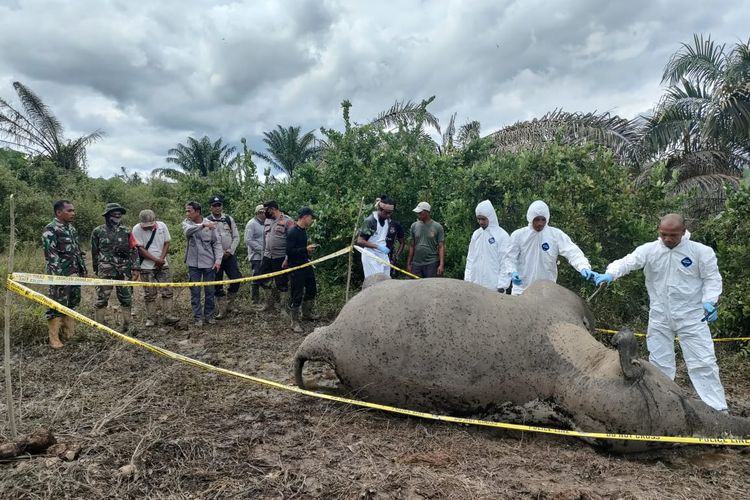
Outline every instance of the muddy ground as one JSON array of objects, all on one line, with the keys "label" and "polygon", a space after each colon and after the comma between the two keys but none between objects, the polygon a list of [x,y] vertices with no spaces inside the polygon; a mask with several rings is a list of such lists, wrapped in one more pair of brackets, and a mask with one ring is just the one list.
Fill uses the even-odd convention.
[{"label": "muddy ground", "polygon": [[[396,416],[318,400],[266,388],[179,364],[81,327],[78,338],[59,351],[50,351],[42,337],[13,339],[14,388],[22,433],[40,426],[49,427],[61,442],[81,444],[81,454],[72,462],[49,456],[21,457],[0,463],[0,498],[540,498],[740,498],[746,496],[750,480],[750,454],[740,448],[693,446],[629,456],[611,456],[575,439],[453,425]],[[292,333],[280,317],[263,317],[242,303],[243,314],[202,329],[139,329],[138,337],[205,362],[292,384],[292,358],[302,336]],[[728,398],[734,413],[750,413],[749,362],[723,347],[719,352]],[[5,406],[0,406],[3,421],[0,432],[6,439]],[[677,382],[686,386],[684,367]]]}]

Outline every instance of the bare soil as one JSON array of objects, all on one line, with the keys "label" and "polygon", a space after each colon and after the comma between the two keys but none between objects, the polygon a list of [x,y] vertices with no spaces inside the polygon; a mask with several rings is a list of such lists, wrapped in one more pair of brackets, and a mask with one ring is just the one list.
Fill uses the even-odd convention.
[{"label": "bare soil", "polygon": [[[687,446],[628,456],[608,455],[578,440],[527,433],[498,431],[419,420],[322,401],[266,388],[180,364],[79,326],[79,336],[57,352],[48,348],[43,337],[13,342],[14,391],[22,434],[41,426],[51,429],[59,442],[81,445],[81,453],[71,462],[54,456],[24,456],[0,462],[0,498],[543,498],[566,499],[627,498],[745,498],[750,484],[750,451],[743,448]],[[249,303],[241,303],[243,313],[205,328],[138,328],[137,337],[211,364],[291,384],[293,355],[303,336],[291,332],[282,316],[268,317],[251,311]],[[718,352],[730,406],[735,413],[747,415],[750,410],[749,363],[724,346]],[[333,385],[330,370],[312,367],[325,385]],[[0,434],[8,439],[8,428],[3,420]],[[677,382],[687,386],[683,368]]]}]

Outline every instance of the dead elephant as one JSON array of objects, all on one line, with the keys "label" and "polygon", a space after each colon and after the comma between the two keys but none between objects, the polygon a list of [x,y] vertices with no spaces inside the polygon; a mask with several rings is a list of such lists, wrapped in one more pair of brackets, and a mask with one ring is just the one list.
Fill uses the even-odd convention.
[{"label": "dead elephant", "polygon": [[[430,280],[388,280],[363,290],[344,307],[332,325],[315,329],[300,346],[295,356],[295,375],[298,386],[303,387],[302,369],[306,360],[322,361],[331,364],[342,384],[363,400],[424,411],[463,415],[489,412],[506,404],[525,406],[541,403],[557,412],[556,419],[575,429],[596,432],[657,435],[719,437],[727,434],[739,437],[750,436],[750,420],[722,414],[686,392],[645,360],[635,359],[635,338],[623,331],[614,340],[619,350],[606,348],[586,330],[593,327],[593,318],[584,301],[568,290],[551,282],[537,282],[521,296],[507,296],[458,280],[434,279]],[[622,451],[637,451],[649,445],[633,441],[598,443]]]}]

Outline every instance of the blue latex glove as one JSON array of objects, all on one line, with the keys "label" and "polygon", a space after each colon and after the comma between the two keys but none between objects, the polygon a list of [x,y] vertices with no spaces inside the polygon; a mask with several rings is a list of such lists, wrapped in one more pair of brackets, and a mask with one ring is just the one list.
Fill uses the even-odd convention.
[{"label": "blue latex glove", "polygon": [[614,279],[614,277],[610,274],[604,273],[606,274],[597,274],[594,281],[596,286],[598,286],[604,283],[608,283],[607,284],[611,283]]},{"label": "blue latex glove", "polygon": [[597,274],[590,269],[582,269],[580,272],[581,276],[586,280],[593,280]]},{"label": "blue latex glove", "polygon": [[384,245],[381,244],[377,246],[378,250],[386,255],[387,255],[390,253],[390,249],[385,245]]},{"label": "blue latex glove", "polygon": [[511,278],[513,284],[516,285],[521,285],[523,282],[517,272],[513,272]]},{"label": "blue latex glove", "polygon": [[710,302],[705,302],[703,306],[706,313],[702,321],[707,321],[710,323],[716,321],[718,318],[718,311],[716,307]]}]

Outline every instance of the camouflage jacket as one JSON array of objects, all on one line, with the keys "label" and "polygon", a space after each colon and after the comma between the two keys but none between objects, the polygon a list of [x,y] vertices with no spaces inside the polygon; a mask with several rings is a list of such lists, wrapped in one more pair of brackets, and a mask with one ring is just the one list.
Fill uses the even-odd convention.
[{"label": "camouflage jacket", "polygon": [[45,227],[42,236],[42,240],[46,262],[45,273],[53,275],[69,276],[75,274],[84,277],[87,273],[84,254],[81,250],[77,231],[72,225],[63,223],[56,218]]},{"label": "camouflage jacket", "polygon": [[100,264],[109,264],[123,270],[127,273],[134,269],[138,269],[137,248],[131,242],[131,232],[129,227],[121,224],[114,226],[110,226],[103,224],[94,229],[91,236],[91,248],[93,268],[95,273],[98,273]]}]

